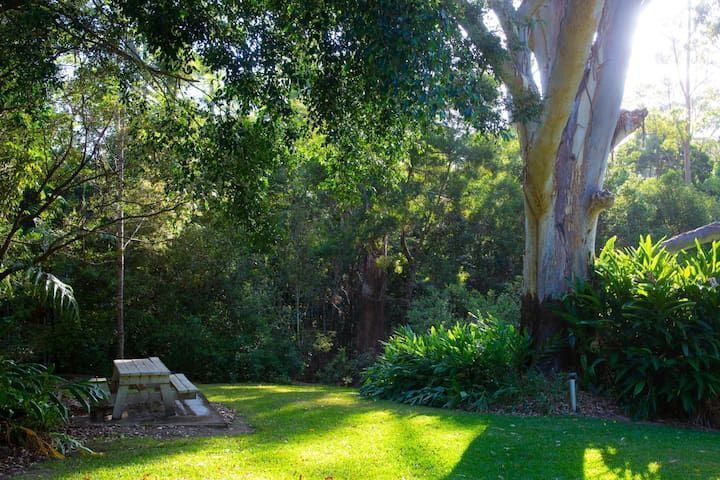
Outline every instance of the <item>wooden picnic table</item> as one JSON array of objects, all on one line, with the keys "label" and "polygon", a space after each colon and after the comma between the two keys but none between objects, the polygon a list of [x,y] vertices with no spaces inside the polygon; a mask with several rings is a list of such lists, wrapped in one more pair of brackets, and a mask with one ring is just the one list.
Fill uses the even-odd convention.
[{"label": "wooden picnic table", "polygon": [[160,391],[160,396],[165,408],[165,414],[169,416],[174,414],[176,395],[171,385],[170,377],[171,373],[158,357],[135,359],[119,359],[113,361],[113,376],[109,387],[114,398],[112,419],[120,419],[127,403],[129,390],[133,389],[139,392],[151,389]]}]

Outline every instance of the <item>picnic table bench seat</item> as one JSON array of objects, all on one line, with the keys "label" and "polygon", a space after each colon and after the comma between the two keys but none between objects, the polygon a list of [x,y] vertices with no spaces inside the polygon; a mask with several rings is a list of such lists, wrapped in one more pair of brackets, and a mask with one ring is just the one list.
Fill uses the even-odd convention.
[{"label": "picnic table bench seat", "polygon": [[88,380],[89,384],[98,389],[104,392],[105,396],[109,398],[111,393],[110,389],[110,385],[107,378],[103,377],[93,377]]},{"label": "picnic table bench seat", "polygon": [[170,374],[170,381],[173,387],[177,392],[178,398],[185,399],[194,398],[199,393],[199,389],[195,385],[190,382],[184,374],[180,373]]}]

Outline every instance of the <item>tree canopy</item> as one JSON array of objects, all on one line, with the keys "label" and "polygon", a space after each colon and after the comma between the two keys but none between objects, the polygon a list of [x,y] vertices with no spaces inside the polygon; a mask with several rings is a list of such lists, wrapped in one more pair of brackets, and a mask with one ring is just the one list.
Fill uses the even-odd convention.
[{"label": "tree canopy", "polygon": [[[47,356],[67,370],[101,366],[111,355],[109,338],[124,333],[131,354],[163,353],[201,379],[331,378],[334,368],[356,374],[394,327],[406,324],[419,328],[468,319],[467,311],[491,310],[516,322],[522,309],[524,328],[545,341],[561,328],[547,307],[568,291],[568,279],[588,275],[596,240],[618,235],[618,245],[631,245],[639,234],[667,236],[712,220],[717,209],[717,141],[692,137],[693,184],[678,184],[684,138],[672,111],[621,110],[622,88],[634,20],[644,2],[436,1],[175,1],[3,2],[0,12],[0,116],[0,276],[10,345],[16,354],[32,343],[30,357]],[[85,314],[66,319],[52,303],[38,306],[28,300],[38,273],[69,298],[71,284]],[[89,347],[75,360],[62,353],[83,331]],[[113,323],[113,308],[123,307],[127,325]],[[643,134],[621,142],[643,125]],[[165,321],[170,326],[161,335],[156,327]]]}]

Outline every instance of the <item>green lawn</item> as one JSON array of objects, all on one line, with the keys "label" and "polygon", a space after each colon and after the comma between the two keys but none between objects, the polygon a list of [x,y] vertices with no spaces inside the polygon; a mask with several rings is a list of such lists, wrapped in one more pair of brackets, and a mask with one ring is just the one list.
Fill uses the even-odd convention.
[{"label": "green lawn", "polygon": [[47,462],[35,470],[33,477],[65,479],[304,479],[492,479],[690,479],[720,479],[720,434],[650,425],[577,418],[527,418],[474,414],[369,401],[358,396],[356,390],[317,386],[215,385],[202,387],[210,399],[231,405],[245,416],[256,429],[256,433],[227,437],[177,439],[160,441],[140,439],[116,441],[99,448],[105,455],[97,457],[75,457],[68,460]]}]

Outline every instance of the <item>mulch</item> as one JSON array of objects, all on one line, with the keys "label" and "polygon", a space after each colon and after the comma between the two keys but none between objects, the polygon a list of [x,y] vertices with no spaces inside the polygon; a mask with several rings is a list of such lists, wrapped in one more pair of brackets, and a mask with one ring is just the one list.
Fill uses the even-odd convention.
[{"label": "mulch", "polygon": [[577,393],[576,412],[572,412],[570,402],[566,395],[558,395],[548,400],[543,401],[535,397],[525,398],[508,405],[495,405],[490,409],[490,413],[523,416],[558,416],[573,415],[583,417],[630,421],[630,418],[625,415],[620,407],[610,398],[593,394],[578,389]]},{"label": "mulch", "polygon": [[18,447],[14,447],[0,446],[0,479],[9,479],[15,476],[23,473],[32,465],[46,458],[33,451]]},{"label": "mulch", "polygon": [[698,419],[691,421],[674,418],[656,418],[652,420],[634,420],[626,414],[623,410],[613,399],[603,395],[595,394],[582,390],[577,390],[576,412],[572,412],[569,400],[566,395],[554,397],[550,402],[542,402],[535,398],[527,398],[509,405],[496,405],[491,408],[488,413],[528,417],[533,416],[570,416],[646,424],[658,424],[678,428],[705,431],[718,431],[718,422],[713,423],[703,419]]}]

